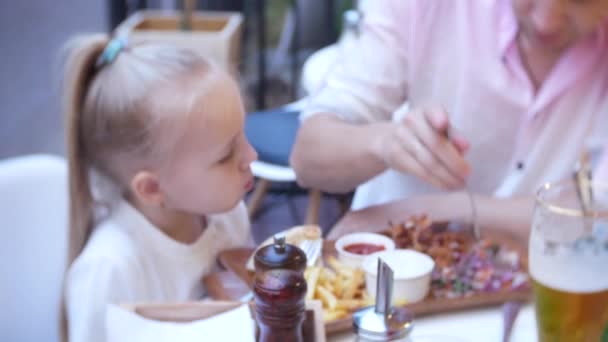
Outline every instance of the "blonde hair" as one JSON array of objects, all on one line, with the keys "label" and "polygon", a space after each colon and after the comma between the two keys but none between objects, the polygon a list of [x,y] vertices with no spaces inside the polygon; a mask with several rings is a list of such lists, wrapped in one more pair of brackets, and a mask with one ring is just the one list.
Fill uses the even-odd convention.
[{"label": "blonde hair", "polygon": [[[204,58],[189,50],[169,46],[146,44],[124,47],[113,61],[100,67],[96,62],[109,42],[109,37],[103,33],[75,37],[66,46],[70,52],[66,64],[64,80],[64,112],[65,116],[69,170],[69,202],[68,268],[81,252],[90,236],[95,222],[96,197],[91,185],[91,172],[100,173],[122,191],[126,191],[130,175],[138,168],[145,167],[167,151],[160,150],[165,147],[153,139],[162,126],[173,120],[176,114],[154,108],[153,92],[159,88],[176,85],[180,78],[187,77],[196,70],[203,75],[201,82],[210,74],[211,66]],[[66,310],[62,307],[62,325],[63,339],[67,341],[67,329]]]}]

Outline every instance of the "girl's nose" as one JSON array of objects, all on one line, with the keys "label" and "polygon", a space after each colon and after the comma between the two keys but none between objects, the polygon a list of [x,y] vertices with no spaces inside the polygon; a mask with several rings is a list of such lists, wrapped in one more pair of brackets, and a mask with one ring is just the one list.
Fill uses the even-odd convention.
[{"label": "girl's nose", "polygon": [[258,156],[257,152],[256,151],[246,139],[245,142],[245,152],[243,155],[243,160],[241,164],[241,169],[244,171],[249,169],[250,165],[253,161],[257,160]]}]

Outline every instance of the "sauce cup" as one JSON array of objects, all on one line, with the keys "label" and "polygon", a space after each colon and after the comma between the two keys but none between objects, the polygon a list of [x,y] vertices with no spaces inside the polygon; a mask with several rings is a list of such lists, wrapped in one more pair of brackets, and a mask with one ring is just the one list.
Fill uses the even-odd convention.
[{"label": "sauce cup", "polygon": [[435,264],[431,257],[423,253],[418,252],[414,250],[402,249],[396,249],[372,254],[366,257],[362,265],[366,275],[366,288],[369,295],[374,299],[376,294],[376,288],[377,268],[378,258],[380,258],[390,266],[394,270],[393,302],[398,303],[413,303],[421,301],[428,295],[430,288],[431,274]]},{"label": "sauce cup", "polygon": [[338,259],[346,265],[355,268],[361,268],[364,259],[371,253],[381,251],[389,251],[395,249],[395,245],[392,239],[384,235],[373,233],[351,233],[343,236],[336,241],[335,246],[338,253]]}]

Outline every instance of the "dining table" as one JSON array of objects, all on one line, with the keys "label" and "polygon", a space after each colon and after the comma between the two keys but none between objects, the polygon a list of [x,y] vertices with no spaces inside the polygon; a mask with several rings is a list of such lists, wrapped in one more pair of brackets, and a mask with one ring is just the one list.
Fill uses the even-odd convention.
[{"label": "dining table", "polygon": [[[506,342],[502,339],[503,329],[503,321],[502,306],[470,310],[451,313],[433,315],[415,319],[409,342]],[[514,323],[509,342],[537,342],[536,324],[533,305],[525,304],[522,308]],[[351,332],[347,332],[328,336],[327,342],[353,342],[356,336]]]},{"label": "dining table", "polygon": [[[489,342],[496,341],[503,342],[504,314],[507,305],[500,304],[492,306],[453,312],[436,314],[415,318],[411,335],[411,342],[431,342],[435,341],[458,342]],[[455,208],[438,205],[431,197],[422,196],[378,205],[355,211],[348,212],[332,227],[330,235],[337,236],[351,232],[364,231],[380,231],[385,230],[390,222],[401,222],[414,215],[426,214],[433,220],[443,221],[455,219],[466,221],[469,214],[454,212]],[[516,316],[511,332],[510,342],[537,342],[534,307],[529,300],[521,304],[521,308]],[[328,336],[328,342],[339,342],[354,341],[355,336],[351,331]],[[481,227],[492,231],[494,235],[501,234],[500,227]],[[525,241],[519,241],[525,251]],[[509,236],[514,239],[517,237]]]},{"label": "dining table", "polygon": [[[427,314],[415,318],[410,342],[431,342],[436,341],[459,342],[489,342],[493,341],[512,342],[537,342],[534,308],[530,296],[526,295],[515,302],[499,303],[437,313]],[[433,220],[444,221],[456,218],[466,221],[467,215],[454,212],[455,208],[442,206],[433,201],[432,197],[419,197],[373,206],[360,210],[347,212],[330,230],[330,236],[334,237],[351,232],[385,231],[390,222],[401,222],[414,215],[426,214]],[[515,306],[519,308],[512,324],[510,340],[503,340],[505,312],[506,308]],[[326,336],[328,342],[342,342],[355,340],[355,334],[348,330]],[[492,232],[492,236],[501,236],[500,227],[482,227],[482,234],[484,229]],[[524,242],[513,236],[509,236],[510,240],[522,245],[520,251],[525,254],[527,250]],[[214,287],[230,288],[229,282],[224,282],[221,278]],[[236,276],[232,275],[232,279],[243,279],[243,275]],[[235,296],[239,293],[238,284],[235,288]]]}]

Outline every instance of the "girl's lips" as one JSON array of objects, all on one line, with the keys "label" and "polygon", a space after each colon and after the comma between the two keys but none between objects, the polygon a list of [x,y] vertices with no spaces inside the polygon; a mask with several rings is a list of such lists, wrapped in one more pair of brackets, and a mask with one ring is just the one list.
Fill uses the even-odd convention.
[{"label": "girl's lips", "polygon": [[244,187],[245,191],[247,191],[247,192],[252,190],[254,186],[254,179],[252,178],[248,181],[247,181]]}]

